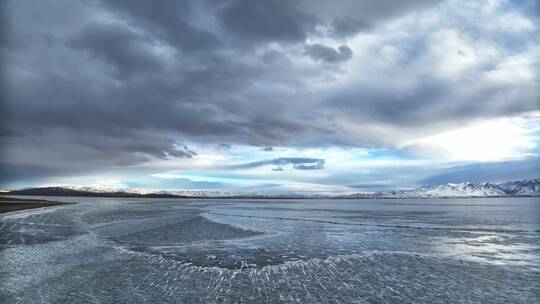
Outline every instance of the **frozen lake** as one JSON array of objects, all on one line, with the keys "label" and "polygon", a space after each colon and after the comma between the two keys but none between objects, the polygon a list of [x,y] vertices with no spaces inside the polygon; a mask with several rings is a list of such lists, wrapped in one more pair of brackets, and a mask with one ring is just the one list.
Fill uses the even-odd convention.
[{"label": "frozen lake", "polygon": [[167,199],[65,198],[49,198],[78,204],[31,210],[0,215],[0,303],[540,303],[540,198],[439,199],[421,200],[189,200]]}]

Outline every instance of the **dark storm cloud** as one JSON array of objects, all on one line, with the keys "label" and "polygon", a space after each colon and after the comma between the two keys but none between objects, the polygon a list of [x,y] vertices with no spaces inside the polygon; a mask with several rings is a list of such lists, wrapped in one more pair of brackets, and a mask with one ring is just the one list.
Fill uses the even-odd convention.
[{"label": "dark storm cloud", "polygon": [[[128,151],[142,155],[163,159],[172,157],[187,158],[191,158],[197,155],[197,153],[186,146],[170,138],[164,137],[159,137],[155,138],[156,135],[131,133],[129,136],[122,137],[116,136],[108,136],[88,134],[86,140],[81,142],[82,145],[97,151],[106,151],[109,153],[120,155],[123,153]],[[71,138],[72,143],[78,142],[77,138]],[[78,133],[82,135],[85,133]]]},{"label": "dark storm cloud", "polygon": [[352,115],[383,122],[408,124],[425,123],[426,120],[437,119],[432,116],[433,112],[429,107],[448,106],[451,104],[444,102],[447,97],[450,93],[450,89],[445,83],[432,80],[427,80],[417,87],[403,94],[398,91],[390,90],[382,83],[370,83],[365,86],[359,86],[348,88],[337,94],[332,96],[325,102],[328,107],[344,109]]},{"label": "dark storm cloud", "polygon": [[308,14],[299,7],[295,1],[283,1],[275,0],[261,1],[239,0],[231,0],[219,11],[217,15],[220,19],[225,29],[233,38],[238,40],[245,44],[264,42],[301,43],[305,41],[309,33],[314,31],[318,21],[315,15]]},{"label": "dark storm cloud", "polygon": [[[260,167],[269,165],[273,165],[277,166],[282,169],[281,166],[289,165],[293,165],[293,168],[299,170],[311,170],[324,169],[325,159],[314,158],[292,157],[283,157],[279,158],[259,161],[236,165],[229,166],[228,168],[233,169],[248,169]],[[273,171],[282,171],[278,169]]]},{"label": "dark storm cloud", "polygon": [[321,61],[329,63],[337,63],[347,61],[351,59],[353,55],[352,50],[348,46],[344,45],[339,46],[337,49],[320,44],[315,44],[306,46],[306,52],[309,57],[316,61]]},{"label": "dark storm cloud", "polygon": [[220,39],[213,33],[196,27],[188,22],[187,17],[190,12],[190,6],[194,1],[166,1],[157,3],[150,0],[122,0],[118,1],[106,0],[102,0],[103,3],[121,16],[131,21],[134,25],[144,29],[151,34],[164,39],[173,45],[183,50],[192,51],[204,50],[216,47],[220,44]]},{"label": "dark storm cloud", "polygon": [[[477,83],[472,91],[464,79],[462,83],[450,85],[447,81],[432,77],[405,89],[389,89],[390,84],[374,82],[349,87],[336,94],[331,96],[325,101],[325,105],[337,111],[342,111],[348,116],[366,121],[372,121],[383,124],[412,128],[428,124],[441,128],[458,125],[475,119],[496,117],[502,115],[513,115],[539,109],[539,104],[533,101],[540,97],[540,91],[538,85],[529,83],[515,84],[505,84]],[[504,101],[500,100],[502,96],[506,96]],[[390,78],[389,82],[396,81]]]},{"label": "dark storm cloud", "polygon": [[102,60],[116,68],[118,73],[121,73],[124,78],[134,74],[143,73],[145,74],[162,71],[163,67],[163,62],[151,51],[152,41],[148,38],[136,33],[124,26],[116,24],[106,24],[94,23],[86,26],[79,32],[74,35],[68,42],[69,45],[77,49],[81,49],[89,52],[92,56],[96,56],[98,60]]},{"label": "dark storm cloud", "polygon": [[28,134],[18,137],[10,137],[5,139],[6,145],[2,150],[6,157],[0,160],[2,182],[13,182],[24,176],[25,179],[60,176],[65,175],[75,175],[80,172],[91,173],[99,172],[105,168],[112,170],[120,168],[129,168],[153,159],[192,158],[198,154],[186,145],[166,137],[162,137],[152,134],[134,132],[129,134],[125,133],[121,136],[91,133],[79,131],[75,132],[51,130],[47,131],[41,130],[35,130],[34,134]]},{"label": "dark storm cloud", "polygon": [[[10,0],[2,2],[2,70],[1,111],[3,147],[2,167],[9,169],[9,178],[68,174],[136,166],[154,159],[197,158],[196,152],[180,143],[275,146],[371,145],[369,123],[390,125],[398,129],[421,125],[428,129],[435,123],[512,114],[538,109],[536,88],[529,84],[483,84],[480,76],[463,82],[438,79],[431,71],[416,73],[416,67],[427,65],[419,59],[429,46],[425,38],[429,34],[412,32],[411,37],[395,43],[403,55],[394,65],[401,67],[382,73],[370,72],[369,81],[345,83],[338,91],[320,91],[320,84],[346,79],[328,66],[354,64],[360,54],[371,50],[358,50],[347,40],[363,31],[370,31],[376,38],[378,25],[416,10],[433,7],[437,1],[329,1],[151,1],[147,0],[113,1],[46,1]],[[292,165],[300,170],[323,169],[324,159],[297,163],[292,160],[276,159],[266,163],[273,166]],[[344,117],[362,123],[362,130],[350,130],[341,122]],[[405,87],[401,84],[410,77],[419,79],[416,84]],[[329,45],[343,45],[336,49],[316,42],[322,40]],[[380,59],[375,51],[368,63]],[[350,133],[362,135],[351,139]],[[400,77],[394,83],[387,80]]]},{"label": "dark storm cloud", "polygon": [[4,163],[0,165],[0,183],[5,184],[13,182],[22,180],[27,181],[34,181],[34,179],[40,178],[48,176],[53,176],[56,174],[70,174],[63,168],[60,170],[54,170],[47,166],[19,164]]},{"label": "dark storm cloud", "polygon": [[351,17],[341,17],[334,20],[331,25],[331,34],[338,38],[344,38],[348,37],[353,36],[359,32],[364,31],[370,30],[372,27],[372,25],[365,21],[356,19]]},{"label": "dark storm cloud", "polygon": [[372,22],[380,22],[390,18],[406,14],[410,11],[418,11],[434,6],[443,1],[437,0],[404,0],[400,1],[388,0],[365,0],[361,1],[353,0],[342,0],[338,1],[332,0],[319,0],[315,6],[311,0],[302,0],[301,2],[304,9],[314,14],[320,18],[325,19],[331,18],[330,20],[342,18],[350,18],[360,20],[368,20]]}]

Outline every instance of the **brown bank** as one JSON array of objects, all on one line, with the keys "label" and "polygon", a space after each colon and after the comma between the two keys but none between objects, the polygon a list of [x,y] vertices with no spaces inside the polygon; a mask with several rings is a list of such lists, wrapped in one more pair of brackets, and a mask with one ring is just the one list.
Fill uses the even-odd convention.
[{"label": "brown bank", "polygon": [[20,199],[16,198],[4,197],[0,196],[0,213],[3,213],[30,209],[47,207],[63,205],[67,203],[52,202],[52,201],[33,199]]}]

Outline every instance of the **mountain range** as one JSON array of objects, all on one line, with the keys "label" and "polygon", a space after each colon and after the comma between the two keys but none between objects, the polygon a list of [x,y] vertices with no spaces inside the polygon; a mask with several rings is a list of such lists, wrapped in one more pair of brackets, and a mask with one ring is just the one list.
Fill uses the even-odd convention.
[{"label": "mountain range", "polygon": [[200,190],[192,191],[188,190],[172,191],[149,191],[137,188],[129,189],[115,189],[65,186],[61,187],[39,187],[8,191],[0,194],[7,195],[63,196],[112,197],[170,198],[355,198],[359,199],[366,198],[455,198],[478,197],[509,197],[540,196],[540,179],[526,179],[528,180],[513,181],[496,184],[492,183],[472,183],[468,182],[458,183],[449,183],[440,185],[424,186],[413,189],[387,192],[367,193],[358,193],[346,195],[318,195],[297,193],[276,195],[277,194],[238,193]]}]

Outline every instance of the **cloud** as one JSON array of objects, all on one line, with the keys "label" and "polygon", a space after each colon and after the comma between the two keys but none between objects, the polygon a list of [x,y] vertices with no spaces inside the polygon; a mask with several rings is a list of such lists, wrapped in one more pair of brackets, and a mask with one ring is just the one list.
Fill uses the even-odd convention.
[{"label": "cloud", "polygon": [[467,127],[450,130],[441,133],[418,139],[403,144],[402,148],[411,152],[427,157],[457,161],[471,160],[478,161],[497,161],[527,157],[536,146],[537,137],[534,133],[540,131],[540,113],[526,118],[503,118],[475,124]]},{"label": "cloud", "polygon": [[375,192],[390,191],[394,190],[400,187],[395,185],[390,184],[386,184],[380,183],[382,184],[354,184],[348,185],[348,187],[364,192]]},{"label": "cloud", "polygon": [[215,147],[219,150],[229,150],[233,147],[229,144],[219,143],[221,144],[219,144]]},{"label": "cloud", "polygon": [[365,21],[356,19],[349,17],[340,17],[333,20],[331,24],[331,35],[332,35],[338,38],[344,38],[348,37],[353,36],[359,32],[364,31],[370,30],[372,27],[372,25]]},{"label": "cloud", "polygon": [[338,63],[350,60],[353,55],[352,50],[348,46],[344,45],[338,46],[337,50],[333,48],[320,44],[315,44],[306,46],[306,54],[314,60],[316,61],[320,61],[328,63]]},{"label": "cloud", "polygon": [[128,182],[129,186],[133,188],[147,188],[151,187],[155,189],[184,189],[188,190],[197,189],[222,189],[230,186],[225,183],[214,181],[194,180],[187,178],[167,178],[151,177],[153,178],[148,178],[142,181],[138,180],[132,182]]},{"label": "cloud", "polygon": [[135,26],[143,29],[153,36],[163,39],[175,47],[183,51],[200,51],[214,48],[219,46],[221,42],[217,35],[204,29],[198,28],[189,21],[189,16],[192,12],[192,1],[170,2],[157,4],[153,1],[145,0],[123,1],[114,1],[104,0],[103,3],[109,8],[126,19]]},{"label": "cloud", "polygon": [[218,12],[217,16],[223,24],[224,28],[233,38],[244,44],[253,44],[267,42],[294,43],[299,43],[304,42],[310,33],[314,31],[318,21],[316,16],[307,13],[297,6],[295,2],[273,0],[265,1],[231,0]]},{"label": "cloud", "polygon": [[117,73],[121,73],[123,77],[128,77],[133,74],[163,71],[164,65],[158,54],[154,52],[152,42],[149,38],[134,32],[125,26],[117,24],[107,24],[93,23],[86,26],[69,40],[68,44],[74,48],[84,50],[97,57],[98,60],[102,60],[115,67]]},{"label": "cloud", "polygon": [[164,153],[166,157],[176,157],[191,158],[197,155],[198,154],[194,151],[190,149],[185,145],[181,144],[175,144],[177,143],[173,144],[173,149],[169,151],[165,151]]},{"label": "cloud", "polygon": [[324,165],[325,161],[324,159],[321,159],[314,163],[308,163],[296,164],[292,167],[295,169],[300,170],[317,170],[324,169]]},{"label": "cloud", "polygon": [[299,170],[313,170],[324,169],[325,160],[317,158],[293,157],[282,157],[278,158],[247,163],[243,164],[228,166],[229,169],[248,169],[271,165],[279,166],[279,167],[287,165],[293,165],[293,168]]},{"label": "cloud", "polygon": [[540,158],[536,157],[532,157],[524,160],[517,160],[498,162],[493,162],[461,165],[450,167],[419,181],[422,184],[431,185],[447,183],[457,183],[465,181],[474,182],[501,182],[535,178],[539,178],[540,166]]},{"label": "cloud", "polygon": [[[334,147],[346,150],[352,147],[399,150],[406,143],[503,117],[522,117],[540,109],[537,61],[538,47],[533,43],[539,24],[534,18],[532,2],[501,2],[497,7],[483,1],[372,0],[366,1],[247,1],[243,0],[158,2],[145,0],[123,1],[47,1],[45,9],[29,0],[2,1],[2,74],[0,139],[2,146],[0,164],[11,181],[123,170],[130,172],[136,168],[151,170],[155,163],[187,167],[213,164],[195,147],[208,145],[225,160],[215,167],[222,168],[238,160],[229,156],[237,149],[215,149],[221,143],[238,147],[280,147],[271,155],[288,157],[277,150]],[[297,167],[286,174],[324,168],[324,161],[276,164],[267,165]],[[406,152],[418,157],[427,157],[418,150],[410,148]],[[313,159],[331,159],[325,155],[306,155]],[[363,184],[357,180],[346,184]]]}]

